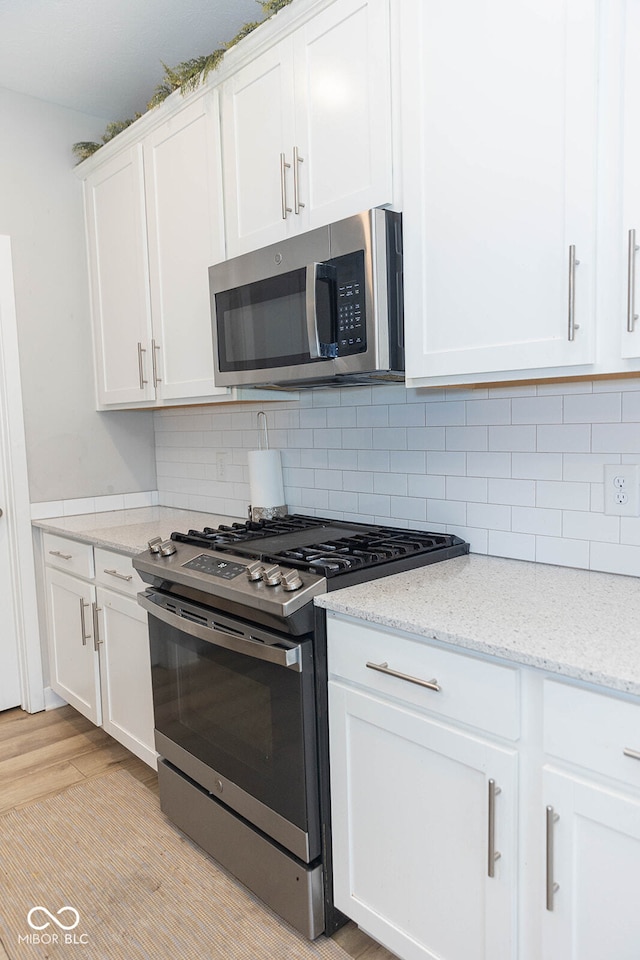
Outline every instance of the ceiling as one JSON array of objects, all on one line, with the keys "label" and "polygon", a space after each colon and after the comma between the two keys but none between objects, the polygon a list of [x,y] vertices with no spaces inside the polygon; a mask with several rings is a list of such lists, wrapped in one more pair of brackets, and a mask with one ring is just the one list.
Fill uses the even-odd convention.
[{"label": "ceiling", "polygon": [[264,15],[258,0],[0,0],[0,86],[108,120],[125,120],[144,110],[155,88],[164,79],[163,62],[172,67],[183,61],[212,52],[234,36],[246,21],[262,19]]}]

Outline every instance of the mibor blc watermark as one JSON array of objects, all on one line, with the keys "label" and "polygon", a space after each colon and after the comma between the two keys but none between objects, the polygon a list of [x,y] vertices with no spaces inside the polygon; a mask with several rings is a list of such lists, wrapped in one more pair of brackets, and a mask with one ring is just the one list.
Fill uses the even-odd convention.
[{"label": "mibor blc watermark", "polygon": [[38,905],[31,908],[27,915],[27,923],[33,932],[18,936],[18,942],[32,945],[39,944],[47,945],[52,944],[87,945],[89,941],[87,934],[78,934],[76,930],[80,921],[80,915],[76,909],[68,905],[59,908],[55,914],[51,912],[44,906]]}]

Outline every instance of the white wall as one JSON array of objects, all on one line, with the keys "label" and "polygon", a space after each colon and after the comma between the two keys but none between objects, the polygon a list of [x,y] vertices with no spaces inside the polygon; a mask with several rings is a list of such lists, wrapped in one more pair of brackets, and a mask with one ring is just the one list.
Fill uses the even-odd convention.
[{"label": "white wall", "polygon": [[0,117],[3,125],[0,140],[0,233],[11,236],[31,502],[127,493],[155,489],[153,418],[149,411],[101,413],[95,412],[90,324],[81,183],[73,171],[75,160],[70,149],[73,142],[100,138],[106,120],[82,114],[0,88]]},{"label": "white wall", "polygon": [[640,462],[640,379],[631,379],[468,390],[406,390],[400,386],[321,390],[304,393],[301,401],[215,410],[211,408],[156,412],[156,453],[160,503],[245,517],[249,500],[247,450],[257,445],[256,412],[262,408],[269,414],[271,446],[283,449],[285,492],[290,511],[455,532],[469,541],[474,552],[640,576],[640,518],[609,517],[603,513],[604,463]]}]

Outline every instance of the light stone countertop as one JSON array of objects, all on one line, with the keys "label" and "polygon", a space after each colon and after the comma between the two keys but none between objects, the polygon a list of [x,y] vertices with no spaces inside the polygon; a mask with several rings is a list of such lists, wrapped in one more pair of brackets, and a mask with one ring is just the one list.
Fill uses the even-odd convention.
[{"label": "light stone countertop", "polygon": [[57,535],[132,556],[147,549],[148,541],[158,536],[167,539],[173,531],[185,531],[191,528],[202,529],[205,525],[214,527],[220,524],[230,524],[240,518],[230,517],[159,506],[152,506],[97,513],[38,520],[33,520],[32,525]]},{"label": "light stone countertop", "polygon": [[640,696],[640,579],[590,571],[477,555],[469,555],[316,597],[315,605],[383,626],[421,636]]}]

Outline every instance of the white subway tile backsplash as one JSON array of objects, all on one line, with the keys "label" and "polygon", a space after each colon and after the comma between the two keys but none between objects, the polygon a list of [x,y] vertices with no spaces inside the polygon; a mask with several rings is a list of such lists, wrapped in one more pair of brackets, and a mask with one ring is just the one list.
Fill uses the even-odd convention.
[{"label": "white subway tile backsplash", "polygon": [[[640,461],[640,377],[631,380],[500,386],[475,389],[407,389],[402,385],[303,391],[296,400],[231,407],[160,410],[155,415],[158,490],[154,502],[245,516],[248,499],[247,450],[258,446],[257,412],[266,407],[272,447],[281,449],[288,508],[324,515],[458,533],[466,538],[475,552],[640,575],[640,518],[617,518],[603,514],[603,464]],[[52,516],[74,508],[62,500],[59,505],[33,504],[34,517],[42,513]],[[126,494],[106,503],[147,503],[151,494]],[[218,452],[226,451],[224,480],[219,480]]]},{"label": "white subway tile backsplash", "polygon": [[415,497],[445,499],[445,492],[446,478],[443,476],[431,475],[416,475],[408,475],[408,496]]},{"label": "white subway tile backsplash", "polygon": [[620,393],[603,393],[596,394],[569,395],[564,398],[564,423],[572,423],[616,422],[620,420],[622,407]]},{"label": "white subway tile backsplash", "polygon": [[556,537],[562,536],[562,511],[537,507],[528,507],[512,506],[512,531],[517,532]]},{"label": "white subway tile backsplash", "polygon": [[601,424],[593,424],[592,429],[592,452],[619,453],[623,454],[627,453],[640,454],[640,425],[636,422],[626,422],[618,424],[613,423]]},{"label": "white subway tile backsplash", "polygon": [[486,451],[488,448],[488,428],[485,426],[447,426],[445,429],[445,435],[446,449],[452,451]]},{"label": "white subway tile backsplash", "polygon": [[578,540],[591,540],[605,542],[620,542],[620,518],[588,511],[570,510],[564,510],[563,515],[562,535],[566,538]]},{"label": "white subway tile backsplash", "polygon": [[526,534],[490,530],[488,538],[488,553],[491,555],[515,559],[535,561],[535,536]]},{"label": "white subway tile backsplash", "polygon": [[427,473],[432,474],[459,475],[463,476],[466,475],[466,465],[468,454],[463,452],[441,451],[431,451],[426,454]]},{"label": "white subway tile backsplash", "polygon": [[467,525],[466,513],[467,505],[462,502],[454,502],[437,499],[426,499],[427,509],[426,519],[430,522],[448,524],[458,524]]},{"label": "white subway tile backsplash", "polygon": [[620,456],[597,454],[563,454],[563,460],[562,479],[598,483],[604,483],[604,464],[620,462]]},{"label": "white subway tile backsplash", "polygon": [[407,497],[408,479],[406,474],[389,473],[374,474],[374,493],[389,494],[398,497]]},{"label": "white subway tile backsplash", "polygon": [[487,478],[450,476],[446,478],[445,497],[448,500],[461,500],[471,502],[487,502],[487,489],[488,483]]},{"label": "white subway tile backsplash", "polygon": [[488,501],[492,503],[501,503],[507,505],[534,506],[536,494],[534,482],[529,480],[505,479],[489,478],[488,483]]},{"label": "white subway tile backsplash", "polygon": [[466,456],[466,471],[468,476],[485,477],[499,477],[506,478],[511,476],[511,454],[506,452],[469,452]]},{"label": "white subway tile backsplash", "polygon": [[511,528],[511,519],[512,507],[500,504],[478,503],[469,503],[467,506],[467,524],[471,527],[480,527],[489,530],[496,530],[509,531]]},{"label": "white subway tile backsplash", "polygon": [[488,432],[488,449],[492,451],[503,451],[520,452],[536,450],[536,427],[525,425],[512,425],[508,426],[490,426]]},{"label": "white subway tile backsplash", "polygon": [[563,416],[563,396],[528,396],[530,397],[513,398],[512,403],[512,423],[517,424],[528,424],[561,423]]},{"label": "white subway tile backsplash", "polygon": [[473,399],[465,402],[466,420],[466,425],[482,425],[509,424],[512,422],[511,415],[511,399],[504,399],[493,398],[491,399],[481,400]]},{"label": "white subway tile backsplash", "polygon": [[566,566],[588,568],[589,562],[589,543],[582,541],[556,537],[538,536],[536,540],[536,553],[535,558],[537,562]]},{"label": "white subway tile backsplash", "polygon": [[565,453],[580,452],[591,452],[591,427],[586,424],[563,424],[561,425],[541,425],[537,427],[537,451],[542,452],[561,452]]},{"label": "white subway tile backsplash", "polygon": [[536,506],[570,510],[588,510],[590,505],[590,484],[570,481],[538,481],[536,485]]},{"label": "white subway tile backsplash", "polygon": [[465,425],[465,421],[466,406],[464,401],[453,401],[433,402],[425,406],[426,425],[431,426]]}]

